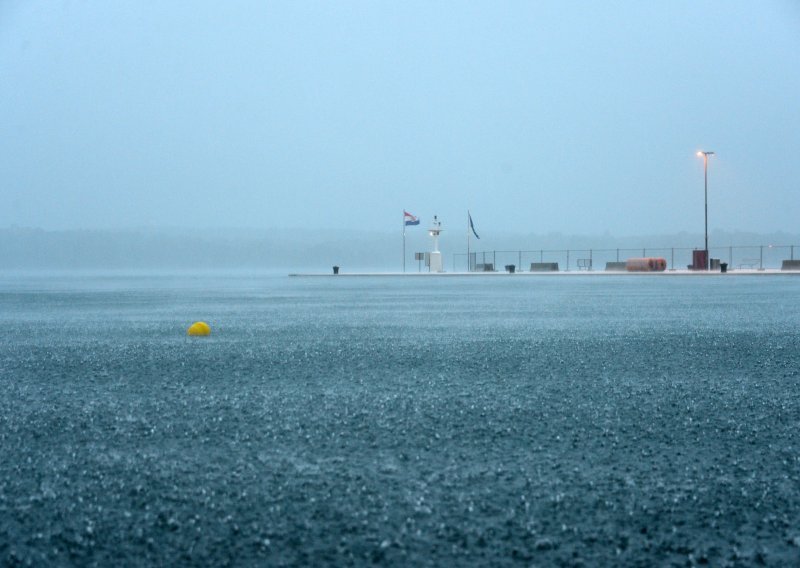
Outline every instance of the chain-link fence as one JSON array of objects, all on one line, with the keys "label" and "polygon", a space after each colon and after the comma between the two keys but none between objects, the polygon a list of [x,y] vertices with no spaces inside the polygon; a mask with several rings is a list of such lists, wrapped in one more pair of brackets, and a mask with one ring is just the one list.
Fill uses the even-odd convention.
[{"label": "chain-link fence", "polygon": [[[639,248],[563,249],[505,250],[479,251],[467,253],[454,253],[452,261],[453,271],[487,272],[504,270],[513,264],[515,271],[573,271],[580,270],[593,271],[624,268],[619,263],[625,263],[628,258],[657,257],[665,259],[668,270],[685,270],[692,267],[693,253],[700,249],[684,247],[643,247]],[[709,251],[710,265],[715,266],[715,261],[727,264],[727,270],[754,270],[777,269],[784,267],[786,261],[796,261],[795,253],[800,254],[800,248],[793,245],[753,245],[743,246],[711,247]]]}]

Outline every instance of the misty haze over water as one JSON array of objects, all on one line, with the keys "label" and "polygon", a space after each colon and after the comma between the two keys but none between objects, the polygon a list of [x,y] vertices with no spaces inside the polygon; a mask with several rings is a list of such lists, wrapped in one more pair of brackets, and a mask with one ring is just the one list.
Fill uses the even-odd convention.
[{"label": "misty haze over water", "polygon": [[[328,271],[333,264],[348,270],[400,271],[402,267],[402,239],[400,231],[393,233],[376,231],[283,229],[264,230],[212,229],[193,231],[181,229],[96,230],[48,231],[33,229],[0,229],[0,270],[141,269],[171,270],[213,269],[255,269],[263,271]],[[642,247],[658,249],[657,254],[665,255],[668,247],[701,248],[704,235],[684,233],[671,235],[635,236],[616,238],[608,234],[573,236],[555,233],[544,235],[507,234],[495,235],[483,230],[481,240],[471,239],[471,251],[494,251],[589,249],[623,249],[622,256],[640,256]],[[784,233],[764,234],[716,231],[710,234],[712,253],[715,247],[766,245],[796,245],[800,256],[800,235]],[[459,253],[455,270],[464,270],[463,254],[466,250],[465,228],[446,226],[440,241],[445,258],[445,270],[453,271],[453,253]],[[407,229],[407,270],[417,271],[413,253],[431,250],[431,241],[424,226]],[[789,252],[782,251],[769,259],[774,263]],[[725,259],[727,253],[723,250],[717,253]]]}]

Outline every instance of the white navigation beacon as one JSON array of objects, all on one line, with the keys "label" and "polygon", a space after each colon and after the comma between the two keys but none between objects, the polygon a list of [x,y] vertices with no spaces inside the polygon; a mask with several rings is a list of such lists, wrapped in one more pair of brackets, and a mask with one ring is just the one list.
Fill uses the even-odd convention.
[{"label": "white navigation beacon", "polygon": [[442,258],[438,243],[439,235],[442,231],[441,227],[441,223],[435,214],[431,227],[428,232],[433,239],[433,251],[429,253],[430,263],[430,272],[443,272]]}]

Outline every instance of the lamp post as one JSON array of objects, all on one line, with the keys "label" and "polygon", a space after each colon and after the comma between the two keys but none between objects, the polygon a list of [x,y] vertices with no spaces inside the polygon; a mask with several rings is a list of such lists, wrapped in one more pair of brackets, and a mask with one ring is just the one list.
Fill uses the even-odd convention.
[{"label": "lamp post", "polygon": [[710,264],[708,242],[708,200],[707,196],[708,182],[708,157],[716,153],[712,151],[698,151],[696,155],[704,157],[704,178],[705,200],[705,252],[706,262],[705,270],[709,270]]}]

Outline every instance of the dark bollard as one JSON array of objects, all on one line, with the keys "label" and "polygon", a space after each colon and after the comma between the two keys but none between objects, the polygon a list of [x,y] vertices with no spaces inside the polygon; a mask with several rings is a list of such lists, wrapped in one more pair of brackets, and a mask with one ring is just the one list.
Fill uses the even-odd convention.
[{"label": "dark bollard", "polygon": [[726,273],[727,271],[728,263],[720,263],[720,269],[721,273]]},{"label": "dark bollard", "polygon": [[508,273],[513,274],[515,273],[515,265],[511,264],[512,265],[506,265],[505,267]]},{"label": "dark bollard", "polygon": [[333,266],[333,273],[334,275],[338,275],[339,273],[339,266]]}]

